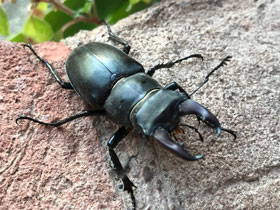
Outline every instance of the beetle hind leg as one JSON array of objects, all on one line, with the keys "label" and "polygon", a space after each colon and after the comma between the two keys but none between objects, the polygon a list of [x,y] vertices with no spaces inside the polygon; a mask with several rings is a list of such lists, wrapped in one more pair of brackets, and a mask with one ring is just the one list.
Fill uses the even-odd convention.
[{"label": "beetle hind leg", "polygon": [[31,50],[31,51],[41,62],[45,64],[50,71],[51,73],[62,88],[67,89],[73,89],[72,85],[68,82],[63,82],[52,66],[52,65],[38,55],[35,51],[30,44],[25,44],[22,46],[27,47]]},{"label": "beetle hind leg", "polygon": [[19,120],[27,120],[32,121],[39,124],[56,127],[60,126],[66,123],[81,117],[84,117],[96,115],[104,115],[106,114],[105,110],[89,110],[82,112],[71,116],[59,121],[55,122],[49,122],[51,123],[41,121],[28,116],[21,116],[16,119],[16,123],[18,123]]},{"label": "beetle hind leg", "polygon": [[115,41],[124,46],[123,51],[124,52],[127,54],[129,54],[129,52],[131,48],[127,41],[126,41],[123,39],[119,37],[114,33],[112,31],[110,26],[107,21],[105,21],[106,27],[107,25],[107,30],[110,38]]},{"label": "beetle hind leg", "polygon": [[132,203],[132,209],[136,210],[136,200],[134,194],[133,187],[136,187],[130,180],[126,174],[125,175],[124,169],[114,149],[123,138],[124,140],[125,136],[132,130],[129,128],[124,127],[126,126],[122,126],[122,127],[118,129],[108,142],[107,144],[109,152],[110,157],[113,164],[113,168],[115,172],[119,175],[123,183],[123,190],[128,192],[130,195]]}]

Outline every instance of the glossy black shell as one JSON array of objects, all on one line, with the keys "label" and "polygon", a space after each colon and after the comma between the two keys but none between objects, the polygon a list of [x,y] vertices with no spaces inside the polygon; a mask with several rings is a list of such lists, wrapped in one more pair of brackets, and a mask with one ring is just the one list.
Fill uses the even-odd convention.
[{"label": "glossy black shell", "polygon": [[144,69],[142,65],[119,49],[107,44],[95,42],[93,42],[78,47],[72,51],[66,62],[66,72],[71,84],[75,90],[89,105],[103,107],[104,104],[113,86],[120,78],[129,76],[140,72],[144,72]]},{"label": "glossy black shell", "polygon": [[160,84],[155,80],[148,75],[144,73],[138,73],[122,79],[117,82],[114,86],[110,94],[105,103],[104,107],[110,118],[117,123],[123,125],[127,126],[131,126],[130,113],[134,106],[144,98],[150,91],[162,88]]}]

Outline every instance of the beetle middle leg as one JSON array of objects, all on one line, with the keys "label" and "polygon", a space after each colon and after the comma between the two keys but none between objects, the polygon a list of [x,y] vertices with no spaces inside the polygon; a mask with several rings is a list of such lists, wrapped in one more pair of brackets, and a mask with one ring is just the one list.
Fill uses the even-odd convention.
[{"label": "beetle middle leg", "polygon": [[72,85],[68,82],[63,82],[52,66],[52,65],[45,60],[40,57],[35,51],[30,44],[25,44],[22,46],[27,47],[32,51],[32,52],[39,60],[45,64],[50,71],[51,73],[62,88],[67,89],[73,89]]},{"label": "beetle middle leg", "polygon": [[97,116],[98,115],[104,115],[106,114],[105,110],[86,110],[86,111],[76,114],[62,120],[56,122],[52,122],[50,123],[41,121],[28,116],[21,116],[16,119],[16,123],[18,123],[19,120],[29,120],[39,124],[41,124],[56,127],[60,126],[66,123],[81,117],[93,116],[93,115]]},{"label": "beetle middle leg", "polygon": [[131,128],[127,128],[124,126],[123,126],[118,129],[108,142],[107,144],[109,152],[110,157],[113,164],[113,168],[120,177],[123,183],[123,187],[124,191],[126,191],[130,194],[132,202],[132,205],[133,209],[136,209],[136,202],[134,194],[133,187],[136,187],[130,180],[124,172],[124,169],[117,155],[114,150],[114,149],[122,139],[124,139],[127,134],[132,130]]},{"label": "beetle middle leg", "polygon": [[124,46],[123,51],[127,54],[129,54],[129,52],[131,48],[127,41],[126,41],[123,39],[119,37],[114,33],[112,31],[110,26],[107,21],[105,21],[107,28],[108,33],[110,38],[115,41]]},{"label": "beetle middle leg", "polygon": [[154,66],[150,69],[147,72],[148,75],[153,76],[153,75],[157,69],[158,70],[164,68],[169,68],[173,67],[176,63],[179,63],[185,60],[192,58],[200,58],[203,62],[203,56],[200,54],[192,54],[192,55],[172,61]]}]

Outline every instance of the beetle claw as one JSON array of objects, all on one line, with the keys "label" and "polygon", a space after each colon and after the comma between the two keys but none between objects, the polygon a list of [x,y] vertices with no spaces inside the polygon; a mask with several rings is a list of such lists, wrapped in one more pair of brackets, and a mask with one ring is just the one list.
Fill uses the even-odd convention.
[{"label": "beetle claw", "polygon": [[209,111],[201,105],[194,101],[190,99],[183,101],[179,106],[179,111],[181,115],[195,114],[197,116],[204,122],[205,122],[216,129],[218,136],[221,134],[221,126],[217,118]]},{"label": "beetle claw", "polygon": [[173,153],[179,157],[183,159],[192,161],[197,160],[198,160],[204,157],[204,155],[199,155],[195,156],[191,155],[188,151],[183,148],[183,145],[176,143],[172,140],[168,134],[167,130],[164,129],[160,127],[156,129],[153,136],[154,136],[156,140]]}]

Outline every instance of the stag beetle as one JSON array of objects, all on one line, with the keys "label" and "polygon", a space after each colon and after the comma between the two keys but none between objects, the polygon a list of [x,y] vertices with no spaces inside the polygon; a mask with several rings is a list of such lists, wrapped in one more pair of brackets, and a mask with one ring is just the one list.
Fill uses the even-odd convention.
[{"label": "stag beetle", "polygon": [[[114,149],[123,138],[131,131],[133,127],[140,129],[147,137],[152,137],[171,152],[183,159],[191,161],[201,159],[203,155],[193,156],[185,149],[183,145],[176,142],[170,137],[170,133],[177,128],[181,116],[193,114],[200,120],[209,126],[214,127],[219,136],[222,130],[231,134],[235,137],[234,131],[222,127],[216,117],[209,111],[201,105],[191,99],[191,96],[196,92],[207,82],[209,77],[218,69],[224,65],[230,60],[230,56],[226,57],[223,61],[208,74],[198,88],[189,95],[182,87],[175,82],[163,87],[155,80],[152,77],[156,70],[166,68],[170,68],[175,64],[191,58],[198,58],[204,60],[200,54],[195,54],[170,62],[156,65],[146,72],[142,65],[128,55],[130,48],[129,44],[124,40],[112,32],[110,26],[106,23],[109,36],[113,41],[123,45],[123,50],[118,49],[110,45],[103,43],[93,42],[80,46],[73,50],[66,62],[65,68],[70,82],[63,82],[54,69],[48,62],[40,57],[29,44],[26,45],[39,60],[45,64],[61,87],[65,89],[74,89],[89,105],[100,108],[93,110],[88,110],[69,117],[60,121],[49,123],[40,121],[27,116],[21,116],[16,119],[16,122],[23,119],[32,121],[37,123],[56,127],[80,117],[99,115],[106,115],[121,126],[110,139],[107,144],[111,160],[117,173],[122,174],[121,178],[123,182],[124,190],[130,192],[133,209],[137,208],[133,190],[134,185],[130,180],[123,172],[123,167]],[[187,126],[199,133],[201,140],[203,140],[197,129],[189,125]]]}]

